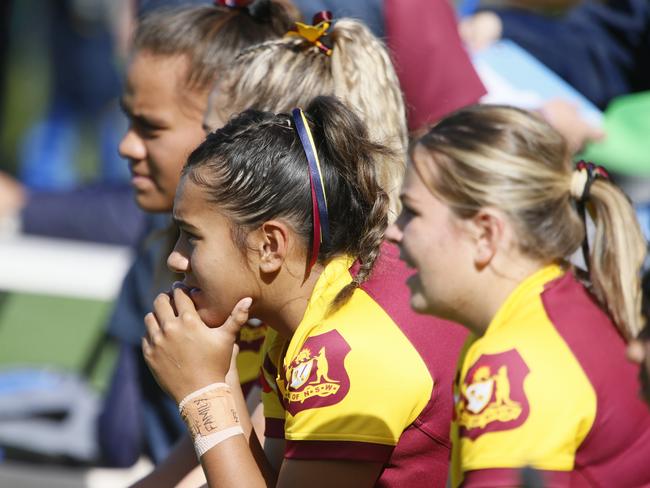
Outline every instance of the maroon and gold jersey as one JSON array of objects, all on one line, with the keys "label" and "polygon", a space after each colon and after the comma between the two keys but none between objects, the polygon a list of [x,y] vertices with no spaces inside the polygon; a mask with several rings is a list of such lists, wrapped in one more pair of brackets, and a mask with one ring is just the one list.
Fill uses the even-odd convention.
[{"label": "maroon and gold jersey", "polygon": [[484,487],[519,486],[521,468],[528,466],[538,469],[546,487],[576,486],[623,487],[650,487],[650,412],[638,397],[637,370],[625,358],[625,344],[611,320],[573,275],[554,265],[543,268],[520,284],[498,311],[483,336],[473,341],[465,351],[460,370],[453,434],[454,446],[453,465],[454,485]]},{"label": "maroon and gold jersey", "polygon": [[245,396],[251,391],[252,387],[259,384],[259,373],[262,361],[262,354],[261,350],[268,327],[258,320],[252,319],[241,328],[236,341],[239,347],[239,353],[237,357],[237,367],[241,385]]},{"label": "maroon and gold jersey", "polygon": [[338,258],[329,263],[317,282],[302,321],[290,340],[285,340],[270,328],[264,347],[263,382],[263,400],[267,423],[266,436],[287,439],[285,459],[377,461],[386,465],[376,486],[443,487],[447,479],[450,450],[449,432],[453,408],[452,385],[457,358],[466,336],[465,330],[455,324],[416,314],[409,307],[409,291],[404,282],[410,273],[398,259],[395,247],[386,244],[369,280],[356,290],[348,302],[335,312],[327,313],[335,295],[351,281],[355,269],[350,259]]}]

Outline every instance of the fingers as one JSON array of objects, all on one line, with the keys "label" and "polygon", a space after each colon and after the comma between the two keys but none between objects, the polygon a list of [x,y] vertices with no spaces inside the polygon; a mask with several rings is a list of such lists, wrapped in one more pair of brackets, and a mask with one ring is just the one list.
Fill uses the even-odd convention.
[{"label": "fingers", "polygon": [[242,326],[247,322],[249,315],[249,310],[252,303],[252,298],[248,297],[242,299],[236,304],[227,320],[220,328],[220,329],[229,331],[234,336],[238,333]]},{"label": "fingers", "polygon": [[166,322],[173,320],[176,316],[173,306],[171,302],[171,297],[166,293],[160,293],[155,299],[153,305],[153,311],[159,323],[162,325]]},{"label": "fingers", "polygon": [[502,23],[500,17],[493,12],[485,11],[471,16],[463,20],[459,24],[459,34],[466,45],[473,50],[479,50],[487,47],[501,38],[503,29]]},{"label": "fingers", "polygon": [[149,353],[161,333],[160,326],[154,314],[150,312],[144,318],[144,323],[146,331],[144,336],[142,340],[143,350],[145,355]]},{"label": "fingers", "polygon": [[184,287],[173,287],[172,294],[173,298],[175,307],[178,314],[180,316],[188,314],[197,314],[195,306]]}]

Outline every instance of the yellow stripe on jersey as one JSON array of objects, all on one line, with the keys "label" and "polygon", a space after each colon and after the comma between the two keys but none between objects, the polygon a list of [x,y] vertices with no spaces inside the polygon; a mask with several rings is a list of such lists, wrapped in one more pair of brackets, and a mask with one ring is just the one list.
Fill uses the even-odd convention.
[{"label": "yellow stripe on jersey", "polygon": [[[563,275],[563,270],[554,264],[544,268],[531,276],[519,285],[497,312],[484,335],[469,346],[461,360],[460,380],[456,387],[456,416],[453,430],[452,480],[454,487],[461,483],[463,472],[493,468],[517,468],[527,466],[549,471],[569,471],[573,469],[575,453],[592,426],[596,413],[596,394],[583,369],[548,317],[540,296],[546,284]],[[548,361],[550,350],[553,360]]]}]

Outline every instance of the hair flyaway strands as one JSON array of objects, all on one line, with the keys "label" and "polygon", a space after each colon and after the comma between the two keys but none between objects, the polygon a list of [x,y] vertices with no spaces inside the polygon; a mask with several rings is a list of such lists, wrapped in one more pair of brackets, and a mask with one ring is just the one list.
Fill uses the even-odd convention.
[{"label": "hair flyaway strands", "polygon": [[299,107],[292,110],[292,115],[295,127],[306,155],[309,167],[309,175],[312,199],[313,230],[311,251],[309,259],[309,263],[308,272],[312,269],[318,258],[321,242],[328,244],[330,240],[329,233],[329,220],[326,193],[319,159],[313,139],[312,134],[303,112]]}]

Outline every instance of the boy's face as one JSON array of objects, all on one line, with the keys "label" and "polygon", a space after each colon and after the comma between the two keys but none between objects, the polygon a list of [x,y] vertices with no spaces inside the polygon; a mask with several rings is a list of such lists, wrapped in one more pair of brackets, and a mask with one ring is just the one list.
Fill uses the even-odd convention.
[{"label": "boy's face", "polygon": [[180,178],[180,172],[189,154],[203,141],[205,134],[202,127],[204,111],[207,105],[207,91],[184,88],[187,65],[186,59],[181,56],[165,57],[141,51],[136,53],[129,64],[122,106],[131,123],[119,146],[119,153],[129,161],[136,201],[143,210],[150,212],[168,212],[172,210],[175,192]]}]

